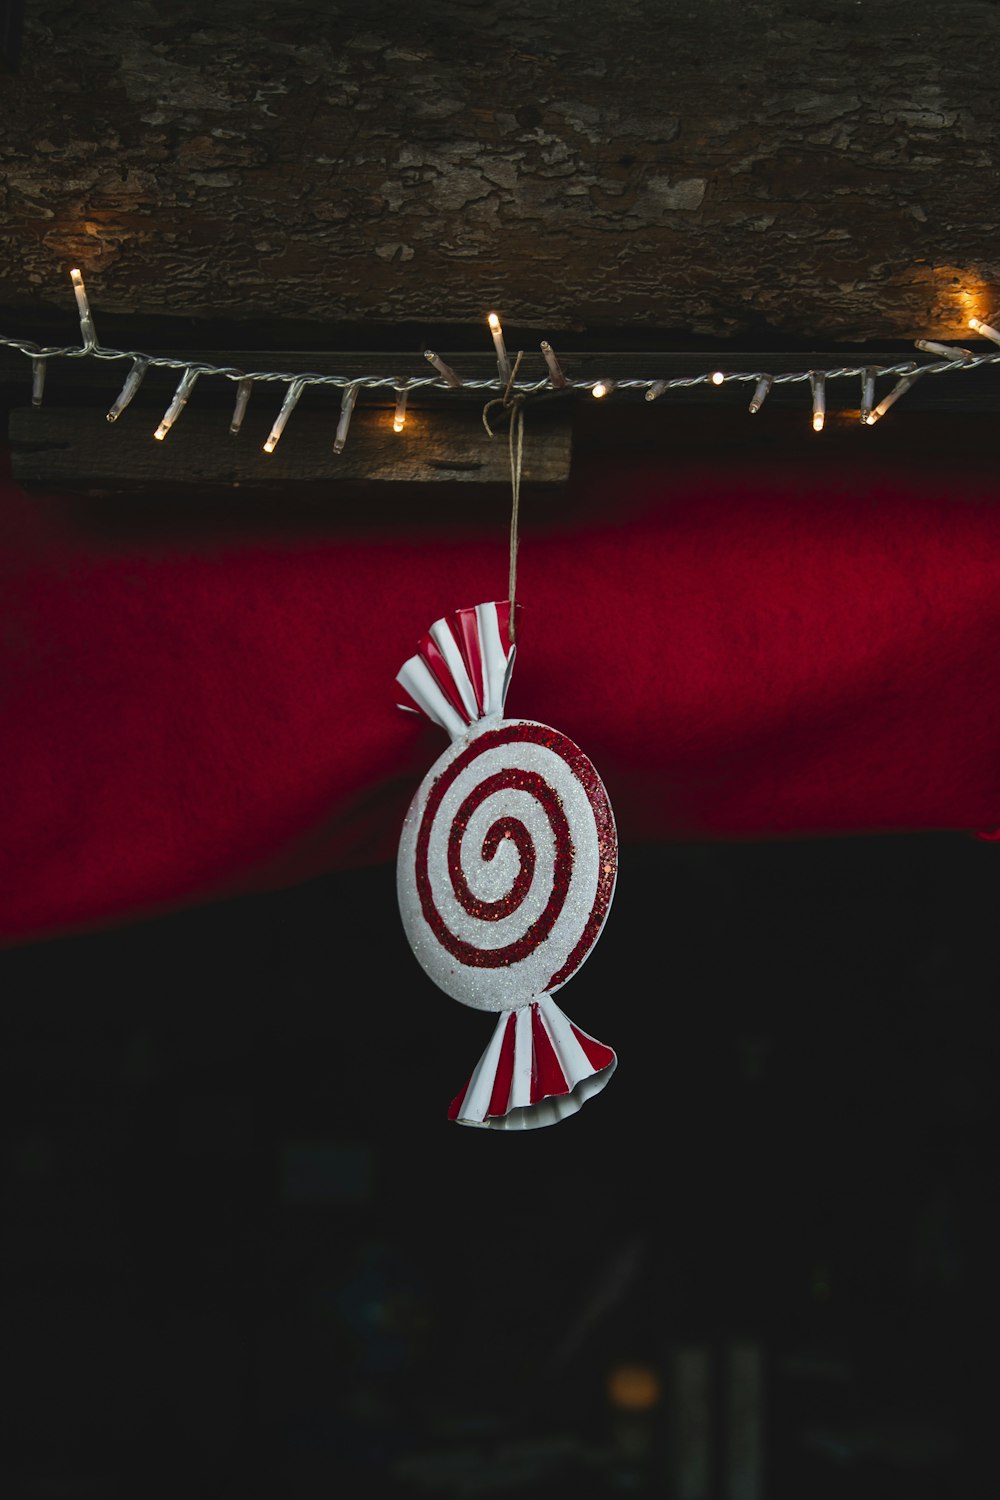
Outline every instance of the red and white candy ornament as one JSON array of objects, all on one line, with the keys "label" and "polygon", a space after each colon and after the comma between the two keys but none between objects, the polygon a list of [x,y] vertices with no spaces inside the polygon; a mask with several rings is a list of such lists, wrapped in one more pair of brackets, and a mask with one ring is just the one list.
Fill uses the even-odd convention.
[{"label": "red and white candy ornament", "polygon": [[489,1045],[448,1115],[459,1123],[505,1129],[535,1128],[564,1119],[605,1086],[617,1064],[614,1052],[572,1024],[551,997],[581,965],[600,935],[613,895],[617,872],[617,836],[607,792],[590,761],[568,737],[533,721],[502,718],[515,652],[508,643],[509,605],[500,601],[463,609],[436,622],[396,678],[406,698],[399,706],[424,714],[447,731],[453,742],[427,774],[407,812],[399,846],[397,881],[400,911],[409,942],[421,966],[445,993],[473,1008],[501,1013]]}]

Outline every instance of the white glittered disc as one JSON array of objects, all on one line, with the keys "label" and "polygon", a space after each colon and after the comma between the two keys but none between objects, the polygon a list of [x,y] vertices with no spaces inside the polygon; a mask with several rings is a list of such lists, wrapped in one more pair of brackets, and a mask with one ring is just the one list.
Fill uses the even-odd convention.
[{"label": "white glittered disc", "polygon": [[409,807],[399,846],[397,882],[401,918],[413,951],[426,972],[446,994],[472,1007],[489,1011],[513,1010],[562,985],[583,962],[603,928],[613,894],[617,872],[617,834],[607,793],[591,762],[571,740],[546,726],[524,720],[480,722],[450,746],[431,769]]}]

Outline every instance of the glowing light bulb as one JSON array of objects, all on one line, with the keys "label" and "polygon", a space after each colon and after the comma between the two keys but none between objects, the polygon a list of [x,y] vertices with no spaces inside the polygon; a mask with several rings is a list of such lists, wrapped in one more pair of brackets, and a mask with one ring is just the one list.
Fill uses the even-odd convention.
[{"label": "glowing light bulb", "polygon": [[279,440],[287,422],[304,389],[305,382],[298,380],[294,380],[289,383],[282,405],[263,448],[264,452],[269,454],[273,452]]},{"label": "glowing light bulb", "polygon": [[610,1371],[607,1380],[607,1394],[612,1405],[624,1410],[647,1411],[655,1407],[662,1397],[661,1379],[653,1368],[645,1365],[618,1365]]},{"label": "glowing light bulb", "polygon": [[84,345],[88,349],[96,347],[97,341],[96,332],[81,272],[77,267],[70,271],[71,281],[76,299],[80,324]]},{"label": "glowing light bulb", "polygon": [[873,425],[885,415],[888,410],[905,392],[909,390],[923,372],[917,368],[901,377],[895,386],[872,411],[866,419],[867,425]]},{"label": "glowing light bulb", "polygon": [[814,431],[819,432],[823,430],[825,419],[825,392],[826,376],[824,371],[810,371],[809,376],[812,393],[812,425]]},{"label": "glowing light bulb", "polygon": [[724,382],[725,378],[725,374],[720,371],[715,371],[711,376],[711,383],[717,386],[721,386]]},{"label": "glowing light bulb", "polygon": [[494,311],[488,314],[488,323],[496,352],[500,380],[505,384],[510,381],[511,366],[503,335],[499,317]]},{"label": "glowing light bulb", "polygon": [[404,430],[406,418],[407,394],[407,386],[397,387],[396,405],[393,420],[393,431],[398,434]]},{"label": "glowing light bulb", "polygon": [[872,415],[872,409],[874,402],[875,384],[876,378],[880,371],[879,367],[865,367],[862,378],[862,396],[859,416],[862,423],[866,425],[873,425],[876,419]]},{"label": "glowing light bulb", "polygon": [[968,321],[969,327],[982,336],[1000,345],[1000,330],[986,323],[975,317],[970,317]]},{"label": "glowing light bulb", "polygon": [[177,387],[173,398],[154,434],[156,440],[163,441],[170,429],[181,413],[186,403],[200,372],[198,369],[188,367]]},{"label": "glowing light bulb", "polygon": [[603,399],[615,389],[616,381],[612,379],[607,379],[595,383],[592,388],[592,394],[595,399]]}]

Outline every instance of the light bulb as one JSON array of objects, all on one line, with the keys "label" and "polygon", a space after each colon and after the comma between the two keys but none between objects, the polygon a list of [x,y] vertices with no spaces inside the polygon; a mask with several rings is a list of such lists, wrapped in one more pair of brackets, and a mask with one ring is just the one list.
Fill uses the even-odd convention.
[{"label": "light bulb", "polygon": [[826,376],[824,371],[810,371],[809,376],[812,392],[812,425],[814,431],[819,432],[823,430],[825,419],[825,390]]},{"label": "light bulb", "polygon": [[92,348],[96,346],[97,338],[81,271],[77,268],[70,270],[71,281],[76,299],[82,335],[85,347]]},{"label": "light bulb", "polygon": [[404,430],[406,418],[407,394],[407,386],[397,387],[396,405],[393,420],[393,431],[398,434]]},{"label": "light bulb", "polygon": [[773,377],[769,374],[764,374],[758,380],[748,408],[750,414],[756,414],[762,406],[773,385]]},{"label": "light bulb", "polygon": [[492,311],[488,316],[488,322],[496,353],[500,379],[505,384],[510,381],[511,367],[498,315]]},{"label": "light bulb", "polygon": [[182,412],[200,371],[190,367],[185,372],[177,387],[173,398],[154,434],[156,440],[163,441],[172,426]]},{"label": "light bulb", "polygon": [[107,413],[107,422],[114,423],[134,397],[144,377],[149,361],[142,358],[138,358],[133,361],[132,366],[119,395]]},{"label": "light bulb", "polygon": [[234,435],[239,434],[246,412],[252,389],[253,382],[248,377],[238,380],[234,410],[230,426],[230,433]]},{"label": "light bulb", "polygon": [[462,386],[463,382],[453,369],[449,366],[432,350],[424,350],[424,356],[445,380],[450,385],[457,388]]},{"label": "light bulb", "polygon": [[47,368],[47,360],[35,357],[32,361],[32,407],[41,407]]},{"label": "light bulb", "polygon": [[540,349],[544,357],[549,374],[550,384],[555,388],[563,388],[567,384],[565,375],[550,343],[543,340],[540,344]]},{"label": "light bulb", "polygon": [[957,346],[946,345],[936,341],[928,340],[915,340],[915,347],[924,352],[938,355],[943,358],[957,361],[970,359],[974,357],[970,350]]},{"label": "light bulb", "polygon": [[359,388],[356,381],[345,388],[342,398],[339,419],[332,451],[339,454],[345,446],[349,427]]},{"label": "light bulb", "polygon": [[269,454],[273,452],[292,412],[300,397],[305,383],[300,380],[294,380],[289,383],[282,405],[263,448],[264,452]]},{"label": "light bulb", "polygon": [[989,339],[1000,346],[1000,330],[982,321],[975,317],[970,317],[969,322],[969,326],[983,337]]}]

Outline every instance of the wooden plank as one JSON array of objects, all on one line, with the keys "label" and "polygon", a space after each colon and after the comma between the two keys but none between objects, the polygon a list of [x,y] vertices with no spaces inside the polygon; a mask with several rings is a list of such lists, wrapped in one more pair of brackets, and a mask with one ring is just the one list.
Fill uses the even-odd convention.
[{"label": "wooden plank", "polygon": [[[356,410],[343,453],[331,450],[337,418],[296,411],[272,455],[262,453],[273,415],[258,409],[235,438],[219,412],[186,410],[162,443],[151,436],[157,419],[133,409],[111,426],[97,410],[25,407],[11,411],[9,421],[13,477],[26,488],[66,488],[104,494],[139,493],[169,489],[230,489],[255,490],[308,486],[334,494],[345,484],[510,485],[508,440],[504,429],[491,441],[484,429],[479,412],[457,407],[450,410],[409,412],[403,433],[392,431],[392,410]],[[534,486],[559,486],[569,477],[572,433],[567,410],[550,409],[544,418],[525,428],[523,483]]]}]

